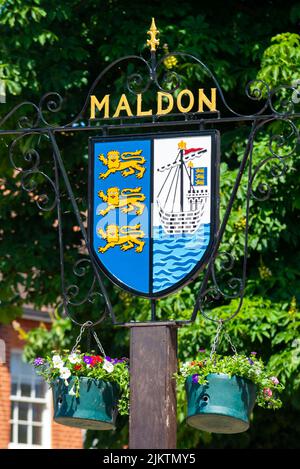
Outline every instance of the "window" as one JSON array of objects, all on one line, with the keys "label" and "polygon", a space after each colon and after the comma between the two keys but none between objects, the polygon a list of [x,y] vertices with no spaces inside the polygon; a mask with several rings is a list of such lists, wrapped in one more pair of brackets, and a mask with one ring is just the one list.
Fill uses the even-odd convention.
[{"label": "window", "polygon": [[49,392],[48,387],[43,378],[37,375],[32,365],[25,363],[22,359],[22,351],[12,351],[10,367],[11,375],[11,418],[10,422],[11,428],[11,435],[9,448],[50,448],[51,419],[49,405]]}]

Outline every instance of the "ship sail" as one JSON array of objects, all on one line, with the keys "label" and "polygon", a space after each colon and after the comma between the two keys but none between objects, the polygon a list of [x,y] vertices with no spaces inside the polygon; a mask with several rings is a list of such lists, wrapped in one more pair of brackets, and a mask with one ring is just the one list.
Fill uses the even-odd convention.
[{"label": "ship sail", "polygon": [[158,172],[166,172],[166,176],[159,191],[157,200],[160,220],[165,233],[174,235],[178,234],[194,234],[197,230],[200,224],[204,214],[205,206],[209,196],[208,191],[205,187],[207,176],[207,168],[202,168],[194,167],[193,160],[199,157],[208,150],[201,148],[193,148],[187,149],[184,140],[178,143],[178,154],[172,163],[158,168]]}]

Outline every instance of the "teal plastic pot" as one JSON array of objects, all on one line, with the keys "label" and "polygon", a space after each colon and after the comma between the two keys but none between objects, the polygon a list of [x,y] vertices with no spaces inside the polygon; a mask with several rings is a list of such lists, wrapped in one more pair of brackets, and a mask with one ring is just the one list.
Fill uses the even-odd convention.
[{"label": "teal plastic pot", "polygon": [[186,381],[187,403],[188,403],[187,422],[189,425],[198,429],[213,433],[221,433],[228,434],[244,432],[249,428],[249,417],[255,404],[256,396],[256,386],[251,381],[235,376],[230,377],[226,374],[218,374],[212,373],[207,376],[208,383],[204,385],[192,382],[192,376],[189,376]]},{"label": "teal plastic pot", "polygon": [[117,413],[117,405],[119,394],[117,383],[112,383],[101,380],[92,379],[80,376],[79,381],[80,385],[79,392],[80,396],[78,398],[69,394],[75,382],[74,377],[68,380],[69,384],[67,387],[64,381],[59,379],[52,383],[54,408],[54,420],[58,423],[73,427],[78,427],[86,429],[109,430],[115,429],[115,424]]}]

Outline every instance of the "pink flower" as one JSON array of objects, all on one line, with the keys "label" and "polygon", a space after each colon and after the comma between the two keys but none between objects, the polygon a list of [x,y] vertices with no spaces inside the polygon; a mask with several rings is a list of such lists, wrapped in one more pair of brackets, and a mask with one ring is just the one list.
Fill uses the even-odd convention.
[{"label": "pink flower", "polygon": [[273,394],[271,389],[269,388],[264,388],[263,391],[264,396],[267,398],[268,398],[272,397],[272,393]]},{"label": "pink flower", "polygon": [[270,379],[274,385],[278,385],[279,383],[279,381],[277,377],[274,376],[273,375]]}]

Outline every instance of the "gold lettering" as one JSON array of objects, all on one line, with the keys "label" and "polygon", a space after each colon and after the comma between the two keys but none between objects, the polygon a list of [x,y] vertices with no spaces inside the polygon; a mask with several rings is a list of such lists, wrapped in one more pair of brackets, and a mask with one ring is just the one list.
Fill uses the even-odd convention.
[{"label": "gold lettering", "polygon": [[[188,112],[193,108],[194,104],[194,98],[193,94],[190,90],[184,89],[178,94],[177,99],[177,106],[179,111],[183,113]],[[184,95],[187,95],[189,98],[189,104],[187,107],[183,107],[182,104],[181,100]]]},{"label": "gold lettering", "polygon": [[120,99],[115,113],[113,116],[115,119],[115,117],[119,117],[120,111],[125,110],[128,116],[133,116],[132,112],[129,105],[127,98],[125,94],[122,94]]},{"label": "gold lettering", "polygon": [[[96,112],[104,111],[104,118],[109,118],[110,106],[110,96],[108,93],[100,102],[95,95],[91,95],[90,100],[90,119],[96,119]],[[165,115],[170,113],[174,106],[174,98],[172,94],[165,92],[157,92],[157,115]],[[177,95],[177,107],[180,113],[187,113],[191,111],[195,103],[195,99],[192,91],[185,89]],[[212,112],[216,111],[216,88],[211,88],[211,93],[210,98],[206,95],[204,89],[202,88],[198,90],[199,94],[198,112],[204,112],[204,107],[205,107]],[[120,116],[121,111],[125,111],[127,115],[132,118],[133,114],[127,98],[125,94],[122,94],[120,98],[115,112],[112,118],[116,118]],[[143,94],[137,94],[136,114],[138,117],[151,116],[153,113],[152,109],[142,110],[142,104]],[[182,103],[184,96],[187,96],[187,104],[185,107]]]},{"label": "gold lettering", "polygon": [[109,100],[110,94],[106,95],[105,96],[100,103],[96,97],[97,96],[91,95],[91,104],[90,115],[90,119],[95,119],[95,115],[96,107],[98,111],[101,111],[104,106],[104,116],[105,118],[109,118]]},{"label": "gold lettering", "polygon": [[[157,115],[164,115],[169,113],[173,108],[174,103],[174,99],[172,95],[168,93],[160,92],[158,92],[157,95]],[[166,97],[168,100],[169,101],[168,105],[164,110],[162,106],[163,102],[163,97]]]},{"label": "gold lettering", "polygon": [[142,94],[138,94],[137,97],[137,116],[148,116],[152,115],[152,111],[151,109],[147,111],[142,111]]},{"label": "gold lettering", "polygon": [[199,107],[198,112],[204,112],[203,109],[203,104],[205,104],[211,112],[212,111],[216,111],[216,88],[211,88],[211,99],[209,100],[207,96],[205,94],[203,89],[199,89]]}]

